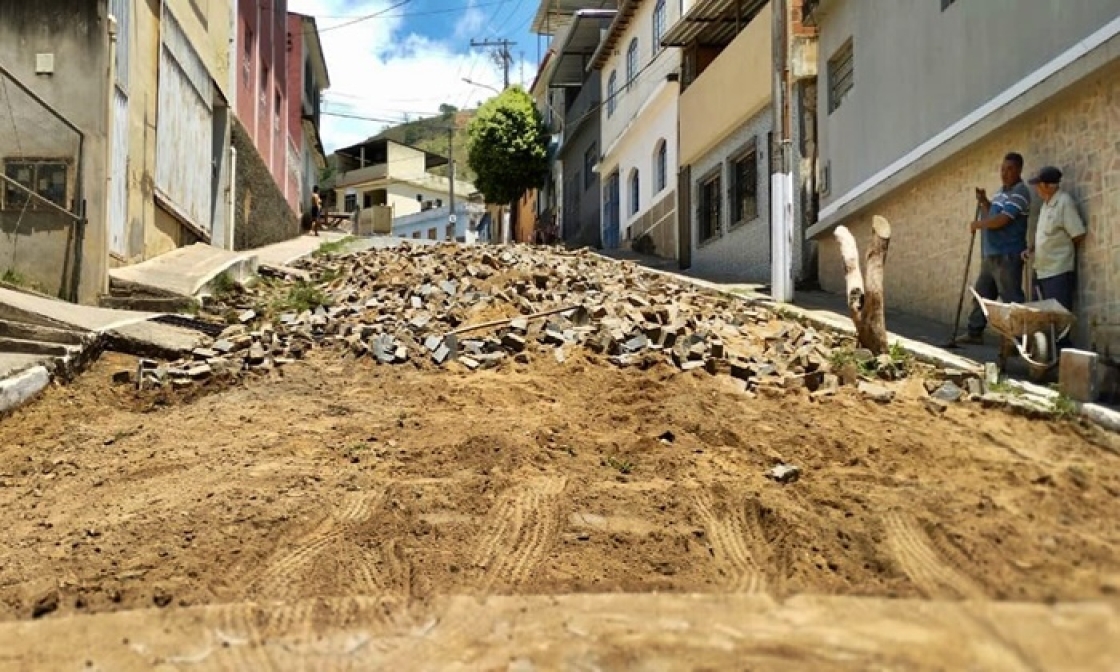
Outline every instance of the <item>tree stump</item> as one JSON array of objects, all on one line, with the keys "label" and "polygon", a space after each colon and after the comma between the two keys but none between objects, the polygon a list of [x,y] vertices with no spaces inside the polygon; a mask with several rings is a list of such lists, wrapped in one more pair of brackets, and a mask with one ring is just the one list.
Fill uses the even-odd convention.
[{"label": "tree stump", "polygon": [[888,220],[880,216],[874,216],[872,225],[873,235],[866,262],[866,275],[861,273],[858,246],[850,231],[844,226],[838,226],[833,233],[840,246],[840,251],[844,265],[847,300],[850,315],[857,332],[858,345],[877,355],[888,352],[889,346],[885,321],[883,272],[890,240],[891,230]]}]

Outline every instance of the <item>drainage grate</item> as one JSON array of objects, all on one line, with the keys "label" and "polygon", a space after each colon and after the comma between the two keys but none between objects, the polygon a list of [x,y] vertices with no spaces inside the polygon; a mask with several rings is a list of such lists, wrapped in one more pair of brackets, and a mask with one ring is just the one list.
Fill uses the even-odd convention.
[{"label": "drainage grate", "polygon": [[229,326],[225,324],[208,322],[181,315],[169,314],[153,318],[149,321],[193,330],[201,332],[213,338],[218,336]]}]

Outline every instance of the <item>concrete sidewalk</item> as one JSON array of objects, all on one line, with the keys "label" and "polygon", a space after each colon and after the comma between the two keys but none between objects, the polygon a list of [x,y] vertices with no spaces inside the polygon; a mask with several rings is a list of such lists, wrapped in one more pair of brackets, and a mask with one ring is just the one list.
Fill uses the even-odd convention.
[{"label": "concrete sidewalk", "polygon": [[324,231],[318,236],[304,235],[285,241],[248,251],[256,256],[259,264],[280,267],[288,266],[298,260],[314,253],[321,245],[338,241],[347,238],[349,234],[333,231]]}]

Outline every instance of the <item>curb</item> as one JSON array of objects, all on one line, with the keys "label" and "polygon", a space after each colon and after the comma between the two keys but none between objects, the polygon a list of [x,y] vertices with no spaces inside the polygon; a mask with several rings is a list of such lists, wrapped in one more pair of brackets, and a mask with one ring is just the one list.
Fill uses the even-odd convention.
[{"label": "curb", "polygon": [[52,375],[45,365],[36,365],[0,381],[0,414],[6,413],[22,405],[35,397],[50,383]]},{"label": "curb", "polygon": [[[706,291],[741,300],[749,305],[761,307],[778,315],[789,314],[795,319],[809,323],[815,328],[851,336],[857,335],[854,326],[845,318],[826,319],[796,305],[777,302],[765,295],[754,293],[738,293],[715,283],[658,269],[649,268],[632,261],[616,259],[597,252],[591,252],[602,259],[617,263],[631,263],[646,272],[689,284]],[[942,349],[888,332],[889,341],[898,343],[901,348],[918,361],[939,368],[983,373],[984,365],[970,359],[949,354]],[[1077,414],[1089,422],[1109,431],[1120,433],[1120,412],[1099,404],[1072,402]],[[1050,404],[1059,398],[1059,394],[1051,389],[1020,380],[1006,379],[1006,384],[1022,394]]]}]

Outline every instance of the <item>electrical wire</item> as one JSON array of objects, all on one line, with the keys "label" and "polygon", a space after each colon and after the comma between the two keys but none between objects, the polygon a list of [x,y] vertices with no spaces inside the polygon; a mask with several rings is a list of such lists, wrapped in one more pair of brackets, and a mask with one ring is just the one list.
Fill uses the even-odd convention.
[{"label": "electrical wire", "polygon": [[[355,18],[349,21],[343,23],[316,29],[319,34],[352,26],[376,18],[389,18],[385,15],[389,12],[412,2],[412,0],[401,0],[401,1],[377,12]],[[309,35],[312,31],[308,30],[304,33]]]},{"label": "electrical wire", "polygon": [[499,5],[504,3],[502,0],[494,2],[461,5],[442,9],[417,11],[413,12],[404,12],[397,14],[385,14],[374,17],[367,15],[316,15],[317,19],[335,20],[359,18],[363,19],[376,18],[403,18],[415,16],[421,16],[445,14],[461,12],[465,10]]}]

